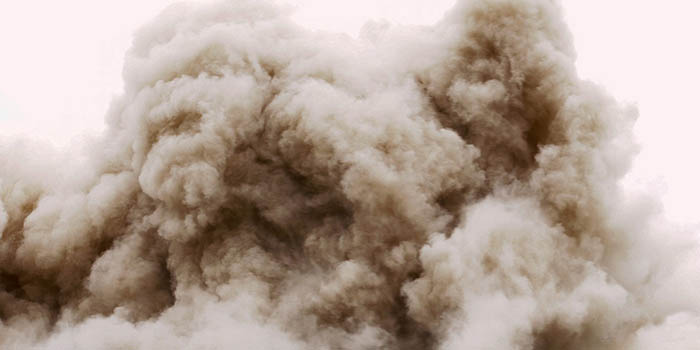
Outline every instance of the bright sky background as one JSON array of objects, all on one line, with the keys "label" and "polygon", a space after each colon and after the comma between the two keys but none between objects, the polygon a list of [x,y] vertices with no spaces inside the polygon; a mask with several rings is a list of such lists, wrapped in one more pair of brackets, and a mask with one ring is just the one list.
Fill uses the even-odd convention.
[{"label": "bright sky background", "polygon": [[[635,130],[644,147],[628,183],[654,187],[662,191],[667,214],[674,220],[700,223],[696,208],[700,192],[700,167],[696,153],[700,148],[700,113],[698,107],[700,100],[700,21],[696,18],[700,8],[700,2],[684,0],[648,1],[628,0],[563,0],[566,17],[573,33],[578,54],[577,67],[581,76],[601,84],[621,101],[637,104],[641,114]],[[34,1],[0,1],[0,138],[20,134],[61,147],[82,136],[96,134],[103,128],[103,118],[112,97],[122,90],[121,72],[123,55],[129,46],[133,31],[175,0],[149,0],[96,1],[92,0]],[[294,17],[301,23],[311,28],[356,34],[368,19],[385,19],[392,23],[427,24],[435,23],[456,0],[365,0],[343,1],[315,0],[287,0],[300,8]]]}]

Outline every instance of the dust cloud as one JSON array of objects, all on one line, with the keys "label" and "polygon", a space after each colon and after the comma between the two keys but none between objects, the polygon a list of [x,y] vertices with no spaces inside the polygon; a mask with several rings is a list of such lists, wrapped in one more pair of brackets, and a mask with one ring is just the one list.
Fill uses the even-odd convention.
[{"label": "dust cloud", "polygon": [[620,105],[599,87],[577,78],[572,40],[556,0],[462,0],[433,27],[406,27],[367,23],[360,38],[310,31],[295,24],[286,8],[262,1],[244,0],[205,5],[174,5],[139,30],[127,55],[124,71],[125,92],[111,104],[105,133],[78,154],[59,154],[23,141],[0,141],[0,349],[14,349],[696,349],[700,348],[700,253],[695,240],[659,219],[654,198],[625,193],[619,185],[637,150],[631,131],[637,111]]}]

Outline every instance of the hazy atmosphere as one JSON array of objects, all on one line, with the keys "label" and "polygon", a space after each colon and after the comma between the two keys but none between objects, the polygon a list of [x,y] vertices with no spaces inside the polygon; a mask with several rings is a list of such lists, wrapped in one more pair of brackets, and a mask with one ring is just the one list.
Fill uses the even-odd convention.
[{"label": "hazy atmosphere", "polygon": [[[0,186],[0,349],[700,349],[700,249],[694,200],[700,192],[686,154],[693,154],[692,110],[697,51],[673,51],[690,45],[689,11],[664,12],[637,6],[658,21],[619,17],[635,3],[621,1],[619,8],[544,0],[465,0],[409,3],[360,1],[351,8],[320,1],[283,2],[240,0],[169,5],[170,0],[108,7],[77,1],[64,6],[48,3],[42,11],[27,7],[1,12],[0,37],[10,49],[0,68]],[[595,31],[592,22],[603,28],[624,27],[619,31]],[[676,64],[653,65],[670,56]],[[73,6],[74,18],[60,16]]]}]

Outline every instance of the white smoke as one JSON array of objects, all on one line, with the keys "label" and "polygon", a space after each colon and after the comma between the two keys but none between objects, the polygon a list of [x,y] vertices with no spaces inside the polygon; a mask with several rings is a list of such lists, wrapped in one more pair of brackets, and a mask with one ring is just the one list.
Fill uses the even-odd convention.
[{"label": "white smoke", "polygon": [[247,0],[200,6],[176,4],[140,30],[125,61],[125,94],[113,102],[107,117],[108,131],[81,154],[58,155],[17,141],[0,144],[0,348],[13,349],[696,349],[700,341],[700,309],[697,241],[655,216],[653,199],[625,195],[618,185],[637,149],[630,133],[637,112],[621,107],[597,87],[576,77],[571,39],[556,1],[543,0],[462,0],[435,27],[366,26],[361,39],[307,31],[291,21],[287,11],[271,3]]}]

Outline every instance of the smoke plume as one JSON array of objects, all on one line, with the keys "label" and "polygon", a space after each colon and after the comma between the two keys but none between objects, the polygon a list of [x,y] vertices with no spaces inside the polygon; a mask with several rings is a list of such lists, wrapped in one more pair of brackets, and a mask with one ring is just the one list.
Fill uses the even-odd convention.
[{"label": "smoke plume", "polygon": [[403,27],[369,22],[358,39],[306,30],[292,22],[286,9],[265,1],[241,0],[203,6],[177,5],[168,9],[137,33],[124,67],[125,93],[111,104],[105,134],[79,154],[55,154],[24,141],[0,142],[0,349],[606,349],[700,349],[699,249],[692,238],[657,219],[654,199],[625,193],[619,186],[637,148],[631,134],[636,110],[621,106],[598,87],[576,77],[572,41],[556,0],[462,0],[434,27]]}]

